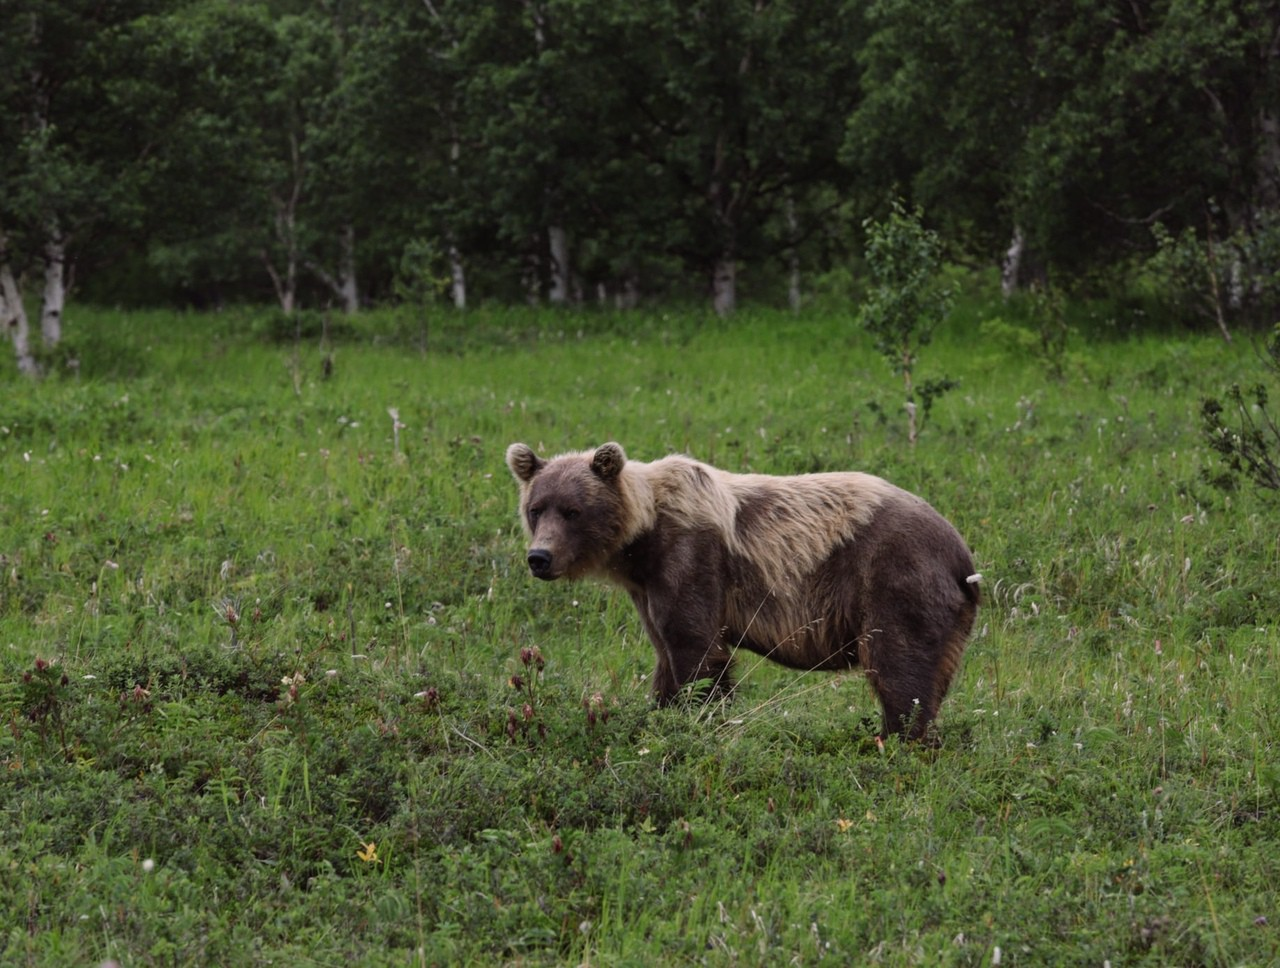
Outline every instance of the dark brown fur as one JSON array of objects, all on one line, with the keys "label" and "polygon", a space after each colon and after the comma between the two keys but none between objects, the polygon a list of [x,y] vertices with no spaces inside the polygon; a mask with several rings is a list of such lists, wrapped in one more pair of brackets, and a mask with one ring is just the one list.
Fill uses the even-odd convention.
[{"label": "dark brown fur", "polygon": [[624,587],[632,597],[658,657],[652,685],[659,702],[668,702],[691,681],[710,680],[712,693],[730,691],[732,650],[740,647],[802,670],[834,670],[862,666],[884,709],[884,730],[921,738],[927,734],[957,668],[980,603],[971,554],[956,530],[923,500],[867,474],[823,474],[783,477],[731,474],[677,455],[652,463],[629,461],[617,443],[544,461],[521,443],[508,449],[507,462],[521,488],[521,516],[530,541],[528,557],[533,574],[546,580],[598,575]]}]

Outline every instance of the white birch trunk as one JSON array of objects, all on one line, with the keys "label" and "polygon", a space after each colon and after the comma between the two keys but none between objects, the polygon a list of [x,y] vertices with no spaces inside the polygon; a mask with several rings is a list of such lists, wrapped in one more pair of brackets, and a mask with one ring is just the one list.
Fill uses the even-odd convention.
[{"label": "white birch trunk", "polygon": [[467,304],[467,293],[466,274],[461,252],[451,237],[448,244],[448,256],[450,272],[451,294],[453,303],[456,309],[461,310],[465,309]]},{"label": "white birch trunk", "polygon": [[275,220],[276,237],[284,253],[284,263],[282,269],[276,266],[269,251],[264,248],[261,254],[282,311],[285,315],[291,315],[296,307],[298,260],[294,215],[294,205],[297,195],[296,190],[289,203],[276,198],[277,210]]},{"label": "white birch trunk", "polygon": [[48,227],[44,247],[44,286],[41,310],[41,330],[43,347],[50,348],[57,346],[61,340],[66,293],[66,265],[65,240],[57,224],[53,223]]},{"label": "white birch trunk", "polygon": [[261,254],[270,277],[283,313],[290,316],[296,308],[297,280],[300,254],[297,240],[296,215],[303,188],[305,173],[297,138],[292,132],[289,137],[291,173],[288,196],[285,197],[273,191],[271,200],[275,209],[274,226],[276,239],[284,253],[283,271],[275,265],[268,250],[264,248]]},{"label": "white birch trunk", "polygon": [[339,262],[337,275],[330,274],[324,267],[309,259],[306,262],[307,267],[330,289],[337,298],[345,314],[353,314],[359,310],[359,298],[355,262],[355,234],[353,226],[347,225],[339,237]]},{"label": "white birch trunk", "polygon": [[1245,280],[1246,274],[1242,256],[1238,247],[1232,245],[1228,274],[1227,292],[1228,296],[1228,305],[1233,314],[1238,314],[1244,308],[1246,288]]},{"label": "white birch trunk", "polygon": [[[1280,112],[1274,110],[1274,104],[1272,110],[1262,109],[1257,121],[1259,146],[1255,165],[1259,186],[1257,197],[1257,207],[1273,210],[1280,205]],[[1273,55],[1280,53],[1280,37],[1277,37],[1277,43],[1273,45]]]},{"label": "white birch trunk", "polygon": [[712,280],[713,307],[716,314],[722,318],[733,313],[736,307],[736,263],[731,253],[724,253],[717,261],[713,269]]},{"label": "white birch trunk", "polygon": [[[447,251],[450,269],[451,293],[455,308],[461,310],[466,308],[467,300],[467,291],[465,265],[454,234],[451,229],[447,234]],[[450,169],[451,175],[456,182],[461,149],[460,141],[455,132],[450,144]]]},{"label": "white birch trunk", "polygon": [[4,250],[6,241],[0,236],[0,324],[10,333],[19,372],[29,376],[37,376],[38,368],[30,345],[30,326],[21,292]]},{"label": "white birch trunk", "polygon": [[355,230],[353,225],[347,224],[340,238],[339,297],[344,313],[353,314],[359,310],[359,294],[356,271]]},{"label": "white birch trunk", "polygon": [[291,251],[286,257],[286,263],[283,274],[278,270],[273,262],[270,253],[264,248],[261,253],[264,264],[272,283],[278,303],[284,315],[290,315],[294,312],[296,300],[296,261]]},{"label": "white birch trunk", "polygon": [[640,294],[638,278],[633,274],[628,273],[623,279],[615,298],[615,304],[618,309],[627,310],[635,309],[639,304]]},{"label": "white birch trunk", "polygon": [[799,238],[799,223],[796,213],[794,197],[788,192],[785,205],[786,217],[791,246],[788,256],[789,275],[788,286],[788,305],[793,312],[799,312],[803,301],[801,267],[798,244]]},{"label": "white birch trunk", "polygon": [[552,305],[562,305],[569,301],[570,292],[569,249],[567,233],[563,227],[553,225],[547,229],[551,263],[551,277],[548,298]]},{"label": "white birch trunk", "polygon": [[542,286],[540,267],[540,259],[537,253],[539,238],[536,234],[529,240],[530,246],[523,259],[522,283],[525,290],[527,304],[533,308],[541,304]]},{"label": "white birch trunk", "polygon": [[1025,238],[1021,226],[1015,224],[1011,241],[1002,264],[1001,279],[1001,289],[1003,297],[1007,300],[1018,290],[1022,261],[1025,250]]}]

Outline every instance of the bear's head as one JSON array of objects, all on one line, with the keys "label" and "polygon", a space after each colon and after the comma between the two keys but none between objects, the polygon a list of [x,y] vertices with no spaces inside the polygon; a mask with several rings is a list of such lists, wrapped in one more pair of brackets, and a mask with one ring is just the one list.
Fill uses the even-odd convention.
[{"label": "bear's head", "polygon": [[527,559],[532,574],[539,579],[575,578],[601,570],[608,558],[617,550],[629,516],[619,483],[627,458],[620,444],[609,442],[592,451],[564,455],[550,459],[541,458],[525,444],[515,443],[508,448],[506,462],[520,486],[520,514],[529,543]]}]

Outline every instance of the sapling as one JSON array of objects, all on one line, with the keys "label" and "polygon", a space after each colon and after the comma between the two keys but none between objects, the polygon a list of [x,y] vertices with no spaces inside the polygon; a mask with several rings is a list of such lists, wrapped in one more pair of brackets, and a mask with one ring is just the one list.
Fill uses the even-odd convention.
[{"label": "sapling", "polygon": [[[1280,420],[1269,410],[1269,393],[1266,383],[1259,382],[1246,389],[1235,383],[1225,393],[1227,406],[1214,397],[1204,400],[1202,407],[1202,427],[1205,441],[1218,455],[1225,469],[1219,474],[1205,473],[1212,483],[1225,489],[1233,487],[1238,477],[1243,476],[1260,488],[1270,491],[1280,491]],[[1280,377],[1280,324],[1277,325],[1259,353],[1266,368]]]},{"label": "sapling", "polygon": [[860,323],[873,335],[877,348],[904,381],[909,441],[914,447],[918,434],[916,397],[918,393],[926,416],[936,398],[956,385],[949,379],[925,381],[918,389],[912,381],[920,349],[930,343],[933,333],[949,314],[954,298],[954,289],[939,282],[943,250],[938,234],[923,227],[920,209],[909,212],[895,199],[887,220],[866,219],[863,224],[867,236],[866,258],[873,282],[859,315]]},{"label": "sapling", "polygon": [[451,277],[440,269],[441,255],[437,246],[431,240],[415,239],[405,245],[393,282],[393,292],[403,304],[413,307],[418,317],[419,327],[419,349],[424,356],[428,350],[429,336],[429,318],[430,306],[448,292],[452,284]]}]

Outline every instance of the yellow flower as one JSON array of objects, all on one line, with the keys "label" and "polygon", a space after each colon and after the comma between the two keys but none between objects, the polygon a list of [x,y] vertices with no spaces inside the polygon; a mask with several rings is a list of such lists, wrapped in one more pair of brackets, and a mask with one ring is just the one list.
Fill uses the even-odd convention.
[{"label": "yellow flower", "polygon": [[844,818],[840,818],[835,821],[837,828],[840,833],[845,833],[854,827],[854,821]]},{"label": "yellow flower", "polygon": [[366,844],[362,844],[361,848],[356,852],[359,858],[367,863],[377,863],[379,859],[377,854],[375,842],[370,842]]}]

